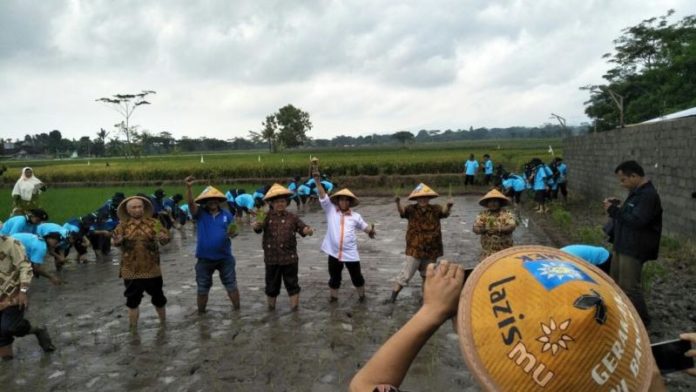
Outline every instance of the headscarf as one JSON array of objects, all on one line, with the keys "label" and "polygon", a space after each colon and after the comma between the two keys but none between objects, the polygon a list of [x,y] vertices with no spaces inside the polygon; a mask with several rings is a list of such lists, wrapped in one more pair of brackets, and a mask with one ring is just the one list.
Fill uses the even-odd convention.
[{"label": "headscarf", "polygon": [[31,170],[33,175],[33,169],[30,167],[24,167],[21,172],[21,176],[16,183],[13,189],[12,194],[13,197],[19,195],[23,200],[27,201],[31,201],[33,195],[40,192],[39,188],[42,183],[34,174],[31,178],[26,177],[25,172],[27,169]]}]

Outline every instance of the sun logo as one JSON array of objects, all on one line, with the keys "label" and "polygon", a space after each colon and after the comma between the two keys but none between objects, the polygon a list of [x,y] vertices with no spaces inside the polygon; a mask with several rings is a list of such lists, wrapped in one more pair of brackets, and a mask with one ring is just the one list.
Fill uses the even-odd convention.
[{"label": "sun logo", "polygon": [[549,325],[540,322],[543,335],[537,338],[537,341],[543,343],[542,352],[551,351],[554,356],[562,349],[568,350],[567,342],[574,341],[574,338],[565,333],[571,322],[570,318],[557,325],[551,317]]},{"label": "sun logo", "polygon": [[542,263],[541,267],[537,270],[540,275],[547,278],[556,278],[562,280],[567,278],[574,279],[582,279],[583,277],[580,272],[575,269],[571,266],[564,263],[549,262],[547,263]]}]

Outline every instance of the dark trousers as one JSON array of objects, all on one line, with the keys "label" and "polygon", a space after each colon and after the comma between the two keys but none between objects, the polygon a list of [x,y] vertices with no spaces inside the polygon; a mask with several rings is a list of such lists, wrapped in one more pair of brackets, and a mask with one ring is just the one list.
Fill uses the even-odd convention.
[{"label": "dark trousers", "polygon": [[610,275],[629,298],[635,307],[643,322],[647,327],[650,323],[650,319],[643,293],[642,282],[642,273],[643,261],[630,256],[614,252],[611,258]]},{"label": "dark trousers", "polygon": [[485,174],[485,183],[486,185],[490,185],[492,177],[492,174]]},{"label": "dark trousers", "polygon": [[160,277],[137,279],[124,279],[124,284],[125,288],[124,295],[126,298],[126,307],[137,310],[142,300],[144,292],[151,296],[151,303],[156,307],[160,308],[166,306],[167,300],[163,292],[163,280],[161,276]]},{"label": "dark trousers", "polygon": [[0,347],[8,346],[13,343],[15,337],[21,337],[30,333],[31,329],[31,324],[23,317],[24,311],[20,310],[19,306],[10,306],[1,311],[0,312]]},{"label": "dark trousers", "polygon": [[111,236],[105,236],[94,234],[88,234],[88,238],[96,254],[102,253],[100,254],[105,255],[110,254],[111,246]]},{"label": "dark trousers", "polygon": [[331,256],[328,257],[328,265],[330,278],[328,284],[331,289],[340,289],[342,278],[342,273],[344,266],[348,269],[353,285],[357,288],[363,287],[365,283],[364,277],[362,275],[359,261],[351,262],[342,262]]},{"label": "dark trousers", "polygon": [[466,175],[465,178],[465,186],[470,184],[473,185],[474,185],[474,176],[472,175]]},{"label": "dark trousers", "polygon": [[265,265],[265,284],[266,282],[265,292],[268,297],[276,297],[279,295],[281,287],[281,280],[284,282],[286,290],[289,296],[299,294],[301,289],[298,282],[298,263],[292,263],[294,264],[282,265]]}]

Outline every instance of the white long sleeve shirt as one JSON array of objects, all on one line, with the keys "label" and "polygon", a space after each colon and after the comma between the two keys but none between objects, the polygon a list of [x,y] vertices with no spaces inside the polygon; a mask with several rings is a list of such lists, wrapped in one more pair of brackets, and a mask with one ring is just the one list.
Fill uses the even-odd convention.
[{"label": "white long sleeve shirt", "polygon": [[327,231],[321,247],[322,252],[343,262],[355,262],[360,261],[357,246],[357,231],[364,231],[369,226],[363,219],[360,214],[350,210],[345,213],[341,212],[339,208],[331,202],[329,197],[326,195],[320,199],[320,203],[325,213],[327,221]]}]

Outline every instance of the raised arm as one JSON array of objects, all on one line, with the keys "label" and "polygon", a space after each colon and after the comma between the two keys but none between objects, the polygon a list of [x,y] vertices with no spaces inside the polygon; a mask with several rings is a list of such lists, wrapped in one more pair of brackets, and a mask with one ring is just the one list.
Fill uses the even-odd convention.
[{"label": "raised arm", "polygon": [[189,176],[185,178],[186,190],[186,198],[189,209],[191,216],[196,216],[198,210],[198,206],[194,203],[192,192],[192,186],[195,180],[193,176]]},{"label": "raised arm", "polygon": [[371,391],[380,385],[390,385],[398,387],[402,382],[412,362],[420,350],[428,340],[446,320],[455,314],[464,280],[464,271],[459,265],[443,260],[436,269],[434,264],[429,264],[427,268],[422,307],[407,323],[386,342],[354,377],[350,385],[350,391]]},{"label": "raised arm", "polygon": [[326,196],[326,192],[321,182],[320,174],[318,168],[314,167],[312,172],[312,176],[315,182],[320,199],[324,199]]},{"label": "raised arm", "polygon": [[399,196],[396,196],[395,199],[396,206],[399,213],[402,218],[405,217],[405,210],[403,206],[401,205]]}]

